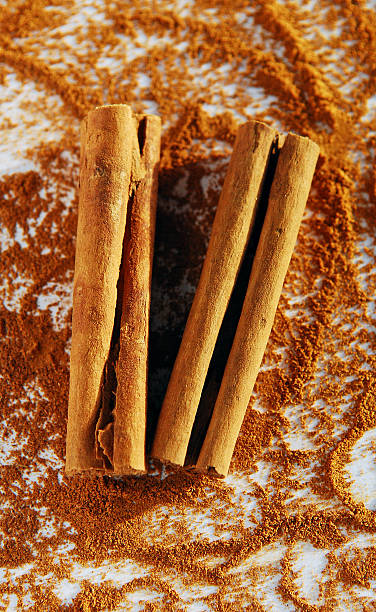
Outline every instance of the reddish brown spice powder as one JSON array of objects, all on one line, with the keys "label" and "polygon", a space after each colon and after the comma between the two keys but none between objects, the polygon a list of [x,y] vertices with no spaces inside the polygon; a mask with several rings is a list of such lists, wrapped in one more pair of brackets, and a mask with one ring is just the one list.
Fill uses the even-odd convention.
[{"label": "reddish brown spice powder", "polygon": [[[208,610],[269,610],[265,586],[275,579],[274,596],[300,610],[375,610],[373,592],[376,582],[375,513],[353,492],[347,469],[354,447],[375,424],[375,287],[375,110],[368,104],[376,85],[376,16],[364,0],[319,1],[309,8],[287,1],[262,0],[254,5],[244,0],[196,1],[183,10],[176,3],[109,0],[92,4],[90,11],[74,0],[18,0],[2,8],[0,19],[0,80],[9,110],[0,123],[5,147],[19,125],[12,116],[12,106],[19,105],[25,138],[42,117],[58,136],[46,138],[40,125],[37,145],[27,151],[32,168],[0,177],[0,220],[11,241],[1,255],[0,353],[2,436],[8,450],[1,466],[1,565],[5,571],[0,587],[2,609],[15,597],[19,609],[52,610],[102,610],[133,609],[129,594],[135,592],[144,610],[184,610],[195,600]],[[152,304],[149,442],[196,285],[231,146],[239,123],[249,118],[273,122],[281,129],[307,135],[320,145],[321,153],[307,209],[264,360],[231,466],[246,484],[241,492],[227,484],[185,472],[125,480],[65,478],[63,472],[69,369],[70,312],[65,308],[73,278],[79,154],[79,121],[92,106],[105,103],[130,103],[136,112],[158,112],[164,124]],[[325,568],[315,576],[316,598],[302,587],[302,574],[296,568],[301,543],[325,557]],[[127,560],[134,563],[136,578],[120,586],[107,580],[102,564],[121,564]],[[65,605],[55,588],[64,580],[79,584],[80,591]],[[192,516],[204,514],[213,529],[211,538],[197,532]],[[77,564],[96,569],[96,580],[77,578]],[[52,291],[58,297],[48,310],[41,306],[40,295],[50,297]],[[304,432],[305,446],[296,450],[289,441]],[[277,562],[262,556],[264,550],[278,551]],[[34,86],[38,95],[28,100],[25,87]],[[20,274],[24,280],[21,298],[15,292]],[[11,238],[22,231],[28,246]],[[44,530],[51,521],[51,534]]]}]

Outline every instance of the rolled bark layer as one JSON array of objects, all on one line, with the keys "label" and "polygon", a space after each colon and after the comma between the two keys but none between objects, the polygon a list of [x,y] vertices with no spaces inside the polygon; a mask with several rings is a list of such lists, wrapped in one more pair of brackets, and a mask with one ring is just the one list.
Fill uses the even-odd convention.
[{"label": "rolled bark layer", "polygon": [[[93,109],[83,121],[81,131],[80,189],[73,301],[72,338],[66,455],[66,473],[71,474],[89,471],[93,473],[114,473],[113,442],[122,439],[123,433],[117,432],[114,396],[118,387],[117,372],[121,381],[119,392],[121,408],[116,411],[119,426],[127,428],[127,420],[118,414],[131,410],[133,398],[130,393],[130,406],[123,388],[129,383],[119,360],[134,359],[131,339],[121,348],[120,327],[135,317],[142,317],[142,327],[148,326],[148,308],[150,292],[150,276],[156,200],[156,172],[160,133],[157,129],[148,130],[149,123],[156,125],[153,117],[142,118],[141,125],[127,105],[112,105]],[[124,461],[116,464],[119,474],[130,473],[123,466],[127,466],[130,472],[145,469],[141,461],[137,460],[133,468],[133,454]],[[146,294],[141,315],[134,290],[127,289],[132,283],[143,288]],[[143,154],[141,159],[138,132],[144,127],[152,143],[143,142]],[[144,373],[147,361],[147,348],[136,357]],[[127,248],[138,252],[135,258],[126,261],[122,255]],[[123,247],[127,218],[132,228],[127,234],[131,245]],[[145,390],[141,402],[144,410],[146,399],[146,387],[143,381],[139,385]],[[145,415],[142,420],[138,412],[139,429],[145,431]],[[122,311],[127,312],[124,323],[120,324]],[[139,198],[133,195],[141,188]],[[140,338],[135,334],[135,346]],[[135,269],[135,262],[142,262]]]},{"label": "rolled bark layer", "polygon": [[139,139],[143,145],[141,157],[146,169],[146,175],[137,187],[133,200],[129,206],[124,245],[124,260],[127,272],[124,276],[124,282],[120,331],[120,351],[116,369],[117,381],[116,402],[114,412],[114,439],[113,462],[114,473],[119,474],[131,471],[145,471],[145,441],[147,401],[147,376],[150,298],[157,195],[161,124],[158,116],[147,116],[139,120]]},{"label": "rolled bark layer", "polygon": [[210,470],[218,475],[223,476],[227,474],[235,445],[250,398],[272,327],[283,284],[297,237],[319,152],[319,147],[307,138],[288,134],[279,153],[277,165],[271,187],[267,209],[252,268],[248,287],[241,314],[209,426],[197,463],[197,469]]},{"label": "rolled bark layer", "polygon": [[261,193],[268,160],[276,133],[273,129],[260,122],[248,122],[239,129],[217,209],[207,253],[180,347],[171,376],[159,419],[151,453],[152,457],[178,465],[183,465],[194,420],[211,358],[219,331],[246,248],[255,217],[256,205]]}]

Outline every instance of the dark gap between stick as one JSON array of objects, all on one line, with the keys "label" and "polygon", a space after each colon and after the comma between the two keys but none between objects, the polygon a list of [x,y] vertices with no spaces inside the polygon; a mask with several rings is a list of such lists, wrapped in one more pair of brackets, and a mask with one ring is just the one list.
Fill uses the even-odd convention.
[{"label": "dark gap between stick", "polygon": [[[117,296],[113,329],[110,346],[109,355],[105,366],[102,393],[101,409],[97,425],[96,430],[102,430],[110,423],[114,421],[113,413],[116,403],[117,380],[116,371],[116,366],[119,354],[120,346],[120,332],[122,309],[124,290],[124,282],[126,263],[124,256],[125,251],[130,239],[130,221],[134,197],[134,191],[128,201],[125,231],[123,242],[121,262],[117,284]],[[112,469],[112,464],[109,459],[104,453],[102,447],[96,437],[96,450],[97,454],[104,462],[105,469]]]},{"label": "dark gap between stick", "polygon": [[252,266],[263,224],[267,208],[270,191],[278,159],[279,151],[278,136],[273,144],[267,166],[263,185],[256,211],[254,226],[250,236],[244,257],[217,339],[215,347],[206,378],[203,390],[192,430],[185,461],[185,465],[195,465],[207,431],[221,383],[225,368],[234,338],[250,278]]},{"label": "dark gap between stick", "polygon": [[140,153],[141,158],[143,155],[143,151],[146,139],[147,118],[148,117],[144,116],[139,120],[138,127],[138,141]]},{"label": "dark gap between stick", "polygon": [[[127,205],[127,210],[125,230],[123,241],[121,262],[117,284],[117,296],[113,329],[110,346],[109,355],[104,370],[101,404],[96,430],[103,430],[106,426],[114,421],[113,413],[116,403],[117,380],[116,367],[120,349],[120,331],[124,290],[124,283],[126,263],[124,255],[127,247],[130,241],[130,222],[135,194],[135,189],[130,193]],[[142,117],[138,123],[137,137],[141,157],[146,139],[147,117]],[[96,455],[103,460],[105,469],[113,469],[112,463],[96,436]],[[112,459],[113,453],[113,447],[109,453]]]}]

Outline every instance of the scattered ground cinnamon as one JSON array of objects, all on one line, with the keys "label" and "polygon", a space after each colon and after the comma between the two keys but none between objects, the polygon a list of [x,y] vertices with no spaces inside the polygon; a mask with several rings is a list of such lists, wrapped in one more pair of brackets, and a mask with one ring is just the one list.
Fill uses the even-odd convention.
[{"label": "scattered ground cinnamon", "polygon": [[[374,108],[371,103],[376,77],[376,16],[363,0],[323,0],[313,8],[265,0],[254,5],[244,0],[209,2],[197,0],[185,10],[170,2],[149,3],[112,0],[92,3],[90,10],[75,1],[18,0],[1,11],[0,82],[3,88],[2,145],[12,152],[15,140],[23,158],[29,133],[38,134],[39,145],[29,149],[26,168],[0,178],[0,215],[2,232],[0,337],[2,438],[6,443],[1,468],[2,581],[0,585],[1,606],[16,601],[19,609],[80,610],[128,609],[133,590],[143,609],[184,610],[194,601],[213,610],[270,610],[270,599],[301,610],[374,609],[375,561],[375,514],[371,503],[356,496],[347,470],[355,447],[375,424],[375,172]],[[154,427],[197,283],[222,182],[238,124],[250,119],[272,122],[278,130],[302,133],[319,144],[321,153],[312,190],[263,363],[235,451],[227,483],[216,483],[205,477],[175,472],[164,478],[65,480],[63,468],[69,377],[70,307],[77,215],[76,191],[79,165],[78,122],[95,104],[130,103],[136,112],[160,114],[165,128],[162,145],[155,262],[151,310],[150,427]],[[302,570],[297,569],[303,545],[323,561],[314,577],[315,591],[305,590]],[[120,568],[130,563],[135,581],[109,584],[108,562]],[[74,586],[71,599],[61,602],[59,588],[65,581]],[[79,565],[95,568],[95,580],[80,577]],[[10,110],[19,104],[20,118],[16,120]],[[30,85],[37,90],[34,97],[27,95]],[[84,15],[85,28],[76,17]]]}]

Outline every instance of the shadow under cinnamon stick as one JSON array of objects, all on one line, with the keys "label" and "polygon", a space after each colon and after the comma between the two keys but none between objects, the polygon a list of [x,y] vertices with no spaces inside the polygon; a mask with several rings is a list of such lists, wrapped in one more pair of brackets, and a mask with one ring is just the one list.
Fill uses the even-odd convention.
[{"label": "shadow under cinnamon stick", "polygon": [[[152,281],[150,318],[147,427],[146,436],[146,455],[150,452],[163,400],[177,354],[198,281],[207,246],[208,235],[214,216],[219,193],[217,193],[206,199],[198,177],[211,173],[212,160],[208,158],[196,163],[191,163],[169,170],[164,169],[160,170]],[[182,179],[186,180],[188,193],[174,194],[174,186]],[[197,216],[203,214],[207,220],[205,224],[197,224]],[[190,291],[183,287],[188,280],[191,287]],[[194,189],[189,188],[194,183]],[[187,210],[182,214],[181,209]]]}]

